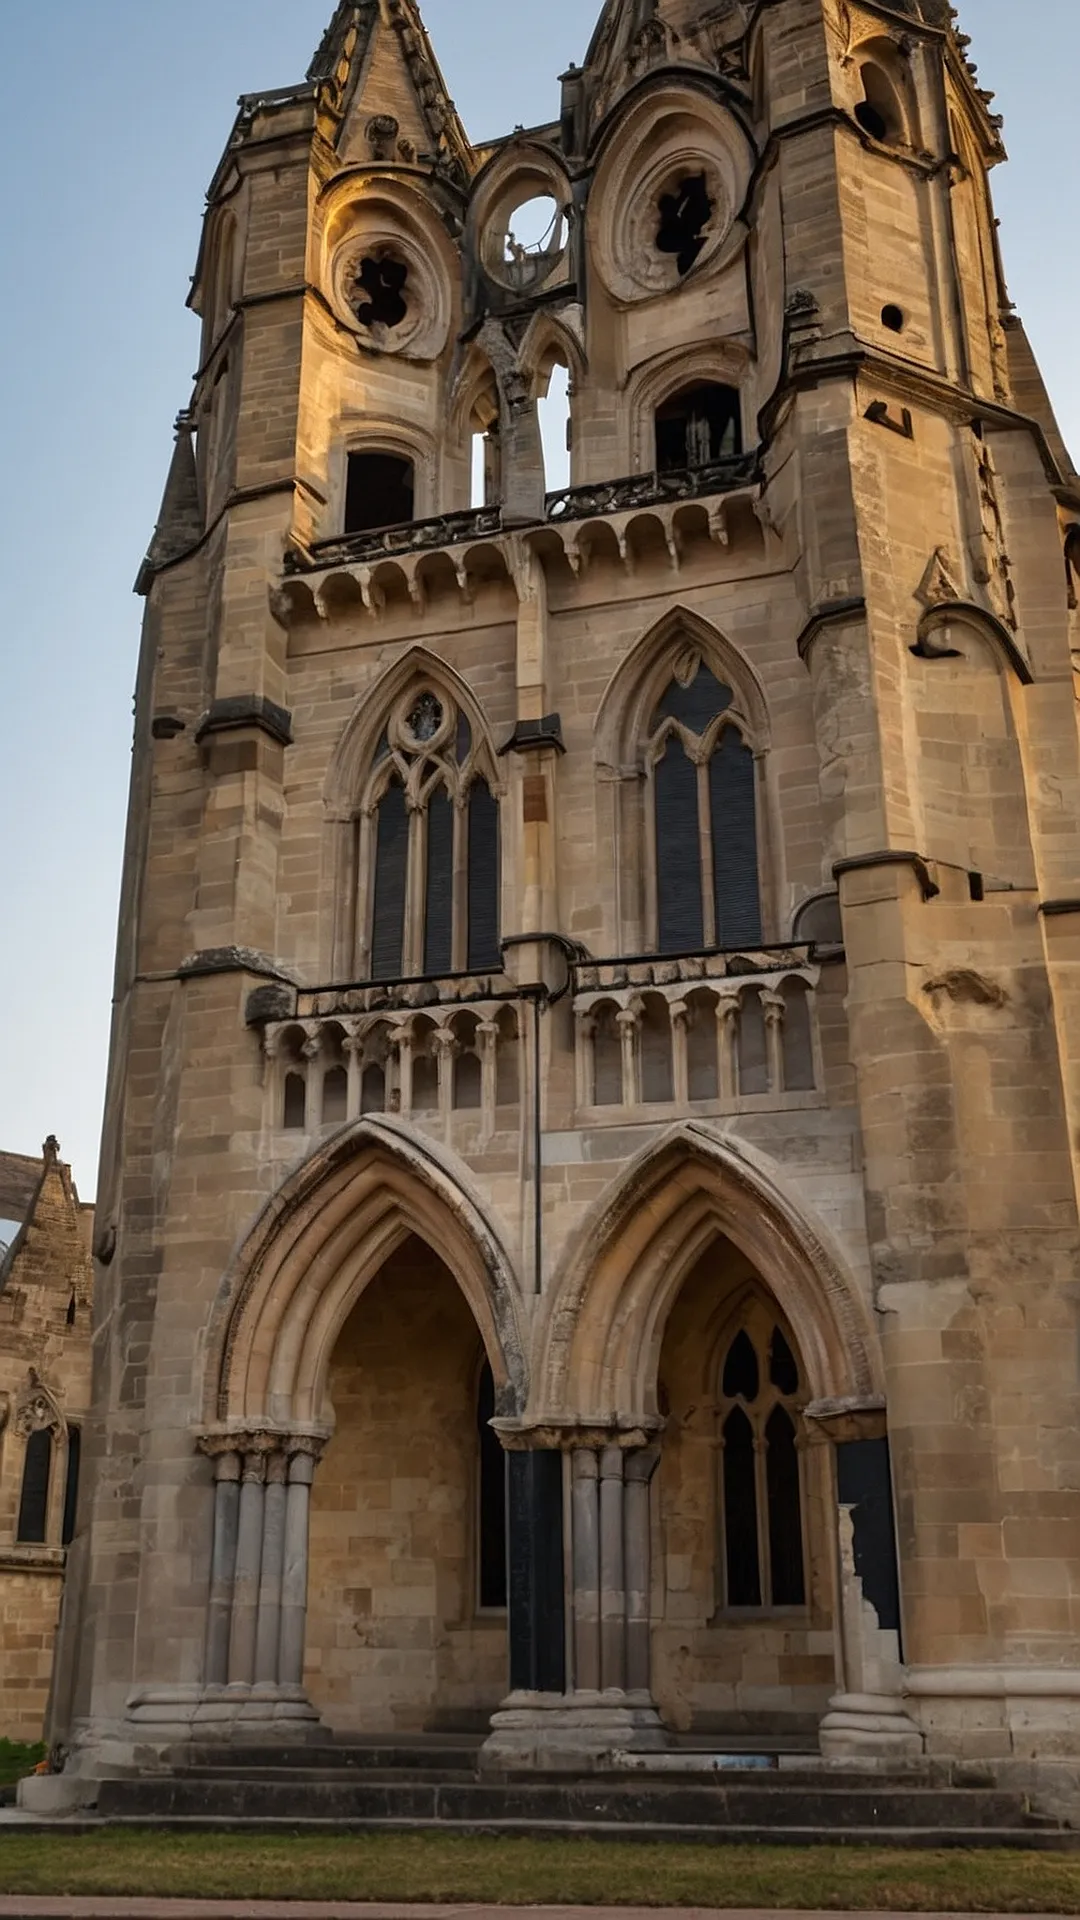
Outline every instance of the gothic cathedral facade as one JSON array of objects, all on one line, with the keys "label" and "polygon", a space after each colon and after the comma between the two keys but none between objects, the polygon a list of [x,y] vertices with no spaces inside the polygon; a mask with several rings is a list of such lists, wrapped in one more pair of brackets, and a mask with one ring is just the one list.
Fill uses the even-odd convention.
[{"label": "gothic cathedral facade", "polygon": [[[1003,141],[948,0],[609,0],[555,122],[474,147],[453,108],[414,0],[343,0],[304,83],[246,98],[212,185],[194,291],[203,355],[140,587],[146,602],[96,1254],[94,1400],[51,1711],[73,1783],[200,1744],[473,1728],[498,1766],[584,1765],[693,1736],[806,1742],[828,1759],[1080,1769],[1080,1229],[1080,763],[1072,652],[1080,646],[1080,492],[1023,329],[1006,296],[988,181]],[[570,485],[545,478],[541,401],[569,380]]]}]

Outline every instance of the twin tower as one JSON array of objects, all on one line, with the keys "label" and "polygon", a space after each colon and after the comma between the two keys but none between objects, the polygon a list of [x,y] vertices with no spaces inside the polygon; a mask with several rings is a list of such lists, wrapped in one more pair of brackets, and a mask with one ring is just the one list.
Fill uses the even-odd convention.
[{"label": "twin tower", "polygon": [[[191,1744],[478,1728],[500,1766],[580,1765],[696,1735],[808,1741],[829,1759],[980,1760],[1019,1784],[1068,1784],[1080,1764],[1080,1231],[1080,782],[1072,650],[1079,648],[1080,491],[1003,276],[988,182],[1002,136],[947,0],[609,0],[553,123],[474,147],[453,108],[413,0],[346,0],[301,84],[246,98],[212,185],[192,304],[202,319],[202,361],[140,587],[147,598],[98,1228],[94,1408],[52,1705],[72,1800],[115,1767],[159,1766]],[[545,470],[540,405],[568,380],[570,485]]]}]

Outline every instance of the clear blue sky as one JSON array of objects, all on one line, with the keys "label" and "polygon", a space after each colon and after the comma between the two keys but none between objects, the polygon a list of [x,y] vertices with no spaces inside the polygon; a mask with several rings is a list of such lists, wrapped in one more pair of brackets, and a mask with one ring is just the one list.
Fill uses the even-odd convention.
[{"label": "clear blue sky", "polygon": [[[8,476],[0,525],[3,594],[3,725],[0,757],[4,922],[0,948],[0,1146],[35,1153],[48,1132],[57,1132],[85,1197],[93,1194],[107,1043],[115,910],[129,762],[131,701],[141,608],[130,588],[152,530],[171,446],[171,421],[187,400],[198,349],[197,324],[183,306],[197,249],[204,193],[230,128],[237,94],[301,77],[334,7],[326,0],[0,0],[0,55],[5,84],[0,146],[6,296],[0,312],[0,360]],[[1075,315],[1080,308],[1080,255],[1070,210],[1075,172],[1075,77],[1080,68],[1080,9],[1074,0],[967,0],[962,10],[985,85],[996,88],[1014,161],[996,183],[1013,298],[1026,319],[1073,451],[1080,445]],[[455,99],[475,139],[555,115],[558,71],[582,57],[600,0],[426,0],[424,12]]]}]

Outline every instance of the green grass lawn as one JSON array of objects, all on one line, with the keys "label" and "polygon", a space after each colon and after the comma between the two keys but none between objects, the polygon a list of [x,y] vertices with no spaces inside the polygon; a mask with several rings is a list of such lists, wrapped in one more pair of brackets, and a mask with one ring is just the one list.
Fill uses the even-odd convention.
[{"label": "green grass lawn", "polygon": [[28,1774],[46,1757],[45,1745],[31,1745],[3,1739],[0,1743],[0,1786],[11,1786]]},{"label": "green grass lawn", "polygon": [[307,1837],[103,1832],[5,1833],[0,1829],[0,1892],[5,1894],[337,1899],[698,1906],[1080,1913],[1080,1857],[1005,1852],[904,1852],[856,1848],[768,1849],[531,1840],[473,1839],[436,1834]]}]

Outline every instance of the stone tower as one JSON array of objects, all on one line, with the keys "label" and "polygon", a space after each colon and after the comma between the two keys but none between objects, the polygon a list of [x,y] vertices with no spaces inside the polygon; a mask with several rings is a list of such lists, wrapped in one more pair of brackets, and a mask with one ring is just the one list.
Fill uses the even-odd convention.
[{"label": "stone tower", "polygon": [[[140,588],[147,598],[97,1248],[95,1402],[53,1718],[72,1786],[192,1742],[481,1727],[505,1763],[581,1762],[685,1734],[803,1736],[831,1756],[979,1759],[1033,1779],[1080,1762],[1080,1455],[1077,1451],[1080,801],[1074,685],[1080,494],[1027,341],[1005,293],[988,182],[1002,139],[947,0],[609,0],[555,122],[474,148],[449,99],[414,0],[345,0],[304,83],[246,99],[212,185],[194,293],[203,353]],[[547,488],[537,406],[560,366],[570,375],[572,485]]]}]

